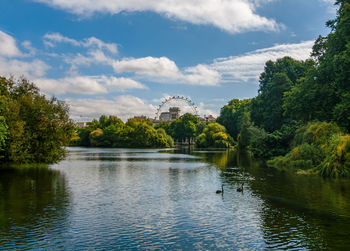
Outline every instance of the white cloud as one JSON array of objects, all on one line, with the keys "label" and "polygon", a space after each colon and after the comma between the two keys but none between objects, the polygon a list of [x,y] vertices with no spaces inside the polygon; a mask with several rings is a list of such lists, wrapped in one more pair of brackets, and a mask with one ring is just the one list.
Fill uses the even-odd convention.
[{"label": "white cloud", "polygon": [[21,44],[29,53],[24,56],[33,56],[35,55],[37,51],[32,45],[30,41],[26,40],[27,41],[23,41]]},{"label": "white cloud", "polygon": [[220,79],[219,73],[205,65],[198,65],[193,67],[189,67],[181,71],[177,66],[175,62],[165,57],[156,58],[152,57],[145,57],[136,59],[132,58],[120,60],[113,63],[114,70],[118,73],[134,73],[140,77],[143,77],[151,80],[155,82],[176,83],[199,85],[213,86],[218,84]]},{"label": "white cloud", "polygon": [[129,12],[152,11],[163,15],[169,18],[180,20],[195,24],[212,25],[228,32],[232,33],[236,33],[255,30],[272,31],[277,31],[280,27],[274,20],[263,17],[255,13],[255,8],[262,4],[270,3],[270,0],[179,0],[127,0],[129,1],[121,0],[97,1],[93,0],[32,0],[34,1],[44,3],[54,7],[63,9],[82,16],[88,16],[94,13],[98,13],[117,14],[121,12]]},{"label": "white cloud", "polygon": [[34,82],[37,84],[41,91],[47,94],[53,94],[57,95],[70,93],[75,94],[83,94],[88,95],[105,94],[111,91],[116,91],[121,92],[125,91],[129,89],[146,89],[147,87],[136,81],[128,78],[117,78],[113,76],[109,77],[103,75],[99,76],[77,76],[69,77],[58,79],[49,79],[45,78],[37,79]]},{"label": "white cloud", "polygon": [[110,77],[102,76],[101,79],[102,82],[105,82],[106,86],[111,89],[116,89],[120,91],[124,91],[128,89],[146,89],[148,88],[139,82],[129,78],[120,77],[122,78]]},{"label": "white cloud", "polygon": [[9,77],[8,76],[12,75],[16,77],[24,76],[26,78],[31,79],[41,77],[45,75],[47,70],[51,67],[44,62],[40,60],[36,59],[30,62],[27,62],[18,60],[8,59],[0,56],[0,75]]},{"label": "white cloud", "polygon": [[0,56],[13,57],[22,56],[22,54],[18,48],[16,44],[16,40],[11,36],[1,31],[0,32]]},{"label": "white cloud", "polygon": [[77,120],[82,120],[89,121],[95,118],[99,118],[102,114],[109,115],[114,115],[119,117],[124,121],[134,116],[144,115],[153,118],[155,115],[156,107],[152,105],[147,103],[143,100],[138,97],[127,95],[116,96],[113,100],[100,98],[92,99],[68,99],[64,100],[70,105],[70,115],[72,119]]},{"label": "white cloud", "polygon": [[44,39],[43,41],[46,46],[54,48],[57,43],[66,43],[76,47],[86,48],[88,50],[82,53],[78,52],[74,54],[70,53],[64,53],[60,55],[51,53],[50,55],[63,59],[65,63],[70,65],[69,73],[76,73],[79,66],[91,66],[92,64],[97,65],[107,65],[112,67],[114,61],[115,60],[105,54],[117,55],[118,51],[117,43],[107,43],[101,40],[94,37],[87,38],[79,41],[65,36],[59,33],[48,33],[44,35]]},{"label": "white cloud", "polygon": [[101,40],[94,37],[87,38],[80,41],[61,35],[63,34],[57,33],[48,33],[44,35],[44,43],[50,47],[54,47],[56,43],[67,43],[77,47],[94,48],[94,49],[105,50],[113,54],[117,54],[118,50],[117,48],[117,44],[113,43],[108,43],[104,42]]},{"label": "white cloud", "polygon": [[257,80],[261,72],[263,72],[266,61],[270,60],[274,61],[285,56],[289,56],[295,59],[300,60],[304,60],[310,57],[310,55],[314,41],[306,41],[298,44],[282,44],[273,46],[273,47],[256,50],[242,55],[216,59],[213,64],[210,65],[210,68],[219,72],[222,76],[224,82],[247,82],[251,80]]},{"label": "white cloud", "polygon": [[110,57],[106,56],[104,52],[100,50],[92,50],[87,52],[87,55],[83,55],[79,53],[78,54],[73,56],[71,55],[64,55],[63,57],[65,62],[72,65],[75,68],[82,65],[89,66],[92,64],[102,64],[113,65],[114,60]]},{"label": "white cloud", "polygon": [[107,89],[95,79],[87,76],[78,76],[76,77],[70,77],[59,79],[36,79],[35,82],[42,92],[49,94],[64,94],[68,93],[79,94],[91,95],[98,94],[103,94],[107,93]]},{"label": "white cloud", "polygon": [[22,76],[29,79],[41,77],[45,75],[50,66],[41,60],[37,59],[30,61],[29,60],[25,61],[13,58],[19,57],[23,58],[24,57],[31,56],[35,54],[35,49],[31,45],[30,41],[24,41],[22,44],[23,47],[29,51],[29,54],[25,54],[21,52],[19,48],[17,47],[15,38],[1,31],[0,32],[0,75],[8,77],[12,75],[13,76],[18,77]]},{"label": "white cloud", "polygon": [[124,59],[120,61],[115,61],[113,65],[115,70],[117,73],[132,72],[138,74],[152,77],[159,76],[157,77],[176,78],[181,73],[175,63],[166,57],[155,58],[153,57],[146,57],[144,58],[140,58],[136,59],[132,58],[128,59]]}]

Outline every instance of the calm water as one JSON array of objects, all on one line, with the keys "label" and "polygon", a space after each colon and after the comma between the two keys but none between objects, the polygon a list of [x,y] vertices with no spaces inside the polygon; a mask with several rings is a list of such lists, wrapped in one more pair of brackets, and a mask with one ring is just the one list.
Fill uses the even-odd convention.
[{"label": "calm water", "polygon": [[[26,166],[19,168],[0,168],[0,250],[16,249],[21,250],[31,249],[88,250],[142,249],[213,250],[309,249],[314,250],[345,250],[350,248],[350,180],[326,180],[319,177],[294,175],[269,169],[245,157],[229,151],[205,151],[118,149],[100,149],[70,148],[66,160],[48,167],[38,166]],[[246,185],[243,193],[237,192],[237,188],[242,182]],[[224,195],[219,195],[214,192],[224,184]]]}]

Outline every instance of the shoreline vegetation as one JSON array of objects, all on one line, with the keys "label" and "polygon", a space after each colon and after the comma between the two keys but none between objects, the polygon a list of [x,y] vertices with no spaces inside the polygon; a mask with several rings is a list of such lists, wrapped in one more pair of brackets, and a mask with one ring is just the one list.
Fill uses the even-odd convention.
[{"label": "shoreline vegetation", "polygon": [[97,120],[90,122],[87,127],[79,128],[74,126],[68,115],[68,106],[55,98],[46,99],[33,84],[24,79],[16,81],[12,79],[0,78],[0,162],[39,162],[52,163],[64,158],[64,146],[120,147],[163,148],[174,146],[174,141],[193,140],[198,148],[234,148],[241,152],[248,152],[257,159],[267,160],[267,165],[282,170],[292,170],[304,174],[319,174],[325,177],[350,177],[350,5],[347,0],[339,0],[335,2],[339,7],[336,18],[327,22],[327,26],[331,28],[331,32],[325,37],[320,37],[315,41],[310,59],[301,61],[288,57],[266,62],[264,70],[260,75],[258,96],[244,100],[234,99],[222,108],[216,122],[201,123],[197,117],[191,114],[185,114],[170,123],[160,123],[154,126],[149,119],[131,118],[125,123],[115,116],[102,116]]}]

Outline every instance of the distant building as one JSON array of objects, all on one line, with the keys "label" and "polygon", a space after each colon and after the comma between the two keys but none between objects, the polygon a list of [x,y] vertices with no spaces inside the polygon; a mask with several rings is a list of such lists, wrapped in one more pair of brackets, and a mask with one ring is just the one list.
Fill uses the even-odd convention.
[{"label": "distant building", "polygon": [[171,121],[176,119],[180,117],[180,108],[178,107],[171,107],[170,109],[169,107],[170,119]]},{"label": "distant building", "polygon": [[161,113],[159,118],[160,122],[170,122],[170,112],[163,112]]},{"label": "distant building", "polygon": [[86,127],[88,122],[75,122],[75,125],[78,127]]},{"label": "distant building", "polygon": [[180,108],[178,107],[171,107],[170,109],[169,107],[169,112],[163,112],[160,114],[159,121],[154,121],[155,123],[164,122],[171,122],[176,119],[180,117]]},{"label": "distant building", "polygon": [[201,121],[208,122],[213,122],[217,119],[211,115],[207,115],[209,116],[204,116],[204,118],[201,118]]},{"label": "distant building", "polygon": [[[155,124],[157,124],[163,122],[169,123],[173,121],[181,116],[180,111],[181,111],[179,107],[171,107],[168,112],[162,112],[159,117],[159,119],[149,119]],[[199,118],[201,122],[213,122],[217,119],[211,115],[205,116],[204,114],[204,117],[200,117],[197,115]]]}]

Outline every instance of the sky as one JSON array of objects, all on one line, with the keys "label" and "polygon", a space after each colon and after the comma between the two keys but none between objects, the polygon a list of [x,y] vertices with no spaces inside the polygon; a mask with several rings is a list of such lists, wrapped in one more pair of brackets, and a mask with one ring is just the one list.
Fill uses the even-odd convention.
[{"label": "sky", "polygon": [[[243,99],[256,97],[259,86],[259,75],[264,69],[265,62],[287,56],[300,60],[309,58],[313,43],[317,37],[326,35],[331,31],[325,25],[326,21],[335,18],[336,8],[333,0],[118,0],[0,0],[0,75],[5,76],[24,77],[37,85],[43,94],[56,97],[67,102],[70,107],[70,117],[76,121],[89,121],[103,114],[117,116],[124,120],[130,117],[141,115],[154,117],[159,104],[170,96],[183,96],[189,99],[197,106],[200,115],[219,115],[221,107],[234,98]],[[183,104],[182,108],[185,112],[189,107]]]}]

